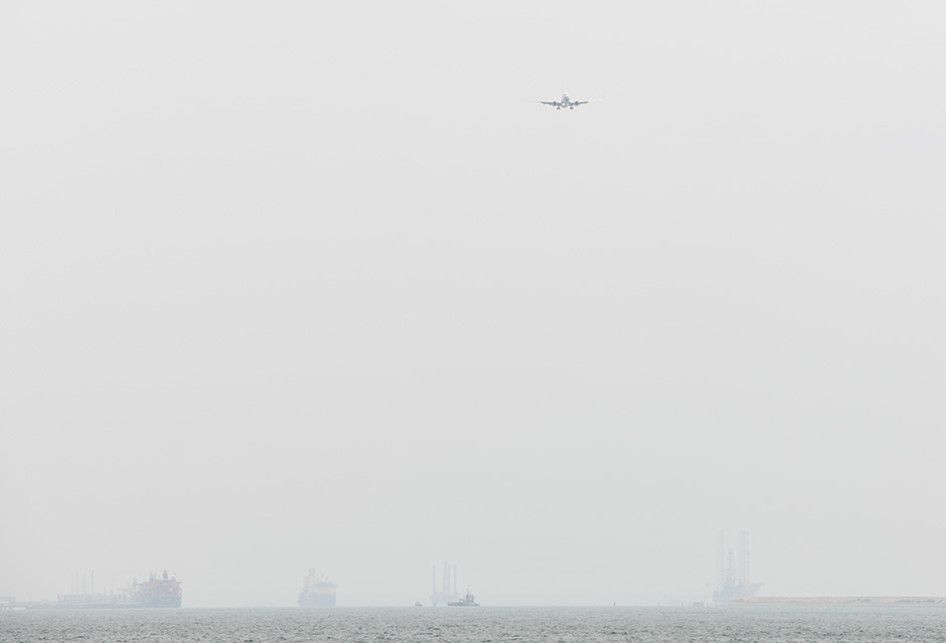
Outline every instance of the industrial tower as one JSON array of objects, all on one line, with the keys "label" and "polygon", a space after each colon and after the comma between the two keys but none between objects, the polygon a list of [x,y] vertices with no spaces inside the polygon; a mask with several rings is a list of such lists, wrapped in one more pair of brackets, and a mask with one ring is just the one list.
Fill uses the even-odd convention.
[{"label": "industrial tower", "polygon": [[724,531],[720,531],[718,539],[716,561],[716,589],[713,594],[713,598],[716,603],[723,603],[750,598],[758,591],[762,584],[751,582],[750,574],[749,539],[747,531],[739,531],[733,544]]},{"label": "industrial tower", "polygon": [[451,565],[445,561],[442,565],[443,569],[440,588],[438,591],[437,578],[437,564],[433,565],[432,574],[432,582],[431,605],[436,606],[439,604],[445,605],[450,602],[458,600],[459,596],[458,589],[457,565]]}]

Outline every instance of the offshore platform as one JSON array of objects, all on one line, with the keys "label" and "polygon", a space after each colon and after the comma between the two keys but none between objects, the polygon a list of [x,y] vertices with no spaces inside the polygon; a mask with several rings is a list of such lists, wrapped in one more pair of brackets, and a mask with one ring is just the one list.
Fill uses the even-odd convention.
[{"label": "offshore platform", "polygon": [[432,574],[432,592],[430,598],[432,606],[445,605],[458,601],[460,595],[457,589],[458,586],[457,565],[451,565],[445,561],[442,565],[443,570],[439,590],[437,580],[437,564],[433,565]]},{"label": "offshore platform", "polygon": [[720,604],[744,600],[753,597],[763,584],[750,582],[749,536],[747,531],[739,531],[733,544],[725,532],[721,531],[718,538],[716,568],[716,589],[713,593],[713,599],[715,603]]}]

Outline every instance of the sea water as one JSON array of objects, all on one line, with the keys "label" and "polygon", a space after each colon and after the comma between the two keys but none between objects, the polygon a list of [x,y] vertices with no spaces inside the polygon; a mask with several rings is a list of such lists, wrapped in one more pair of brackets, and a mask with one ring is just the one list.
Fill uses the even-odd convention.
[{"label": "sea water", "polygon": [[217,609],[89,610],[85,611],[47,610],[0,612],[0,642],[79,642],[87,643],[200,642],[271,643],[280,642],[426,642],[439,641],[462,642],[639,642],[823,642],[946,641],[946,608],[817,607],[775,607],[753,606],[733,608],[643,608],[621,607],[593,608],[441,608]]}]

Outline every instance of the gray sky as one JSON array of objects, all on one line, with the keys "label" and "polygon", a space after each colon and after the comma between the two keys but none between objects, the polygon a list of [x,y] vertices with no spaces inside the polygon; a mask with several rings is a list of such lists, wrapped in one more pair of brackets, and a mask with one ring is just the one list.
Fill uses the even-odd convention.
[{"label": "gray sky", "polygon": [[[67,589],[72,570],[95,569],[100,582],[121,582],[165,566],[184,581],[186,605],[291,604],[310,565],[339,581],[339,603],[407,603],[427,597],[432,562],[449,558],[484,602],[611,602],[646,594],[706,592],[713,577],[715,531],[723,527],[752,531],[754,576],[773,594],[946,593],[946,456],[944,450],[946,329],[946,187],[946,6],[938,2],[406,2],[2,2],[0,6],[0,592],[45,599]],[[534,104],[563,94],[602,101],[567,113]]]}]

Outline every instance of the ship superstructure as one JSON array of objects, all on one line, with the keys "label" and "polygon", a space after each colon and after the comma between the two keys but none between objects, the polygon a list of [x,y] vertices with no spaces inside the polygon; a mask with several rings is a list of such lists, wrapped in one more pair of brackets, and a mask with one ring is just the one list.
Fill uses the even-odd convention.
[{"label": "ship superstructure", "polygon": [[301,607],[334,607],[336,604],[336,583],[325,576],[317,573],[315,569],[310,569],[305,577],[303,590],[299,595],[297,604]]},{"label": "ship superstructure", "polygon": [[182,600],[182,590],[181,583],[173,576],[169,576],[165,569],[160,577],[152,573],[147,581],[142,583],[135,583],[131,589],[130,598],[132,605],[139,607],[166,607],[177,608],[181,606]]}]

